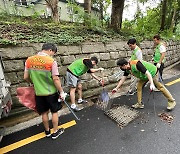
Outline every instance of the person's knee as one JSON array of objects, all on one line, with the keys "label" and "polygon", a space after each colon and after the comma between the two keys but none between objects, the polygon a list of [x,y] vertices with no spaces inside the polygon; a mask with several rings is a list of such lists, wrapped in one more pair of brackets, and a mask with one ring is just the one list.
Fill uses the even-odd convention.
[{"label": "person's knee", "polygon": [[82,90],[82,84],[78,84],[78,89],[81,90]]},{"label": "person's knee", "polygon": [[164,88],[164,85],[161,84],[157,86],[156,85],[157,89],[159,89],[161,92]]},{"label": "person's knee", "polygon": [[77,88],[70,88],[70,93],[75,93],[76,89]]}]

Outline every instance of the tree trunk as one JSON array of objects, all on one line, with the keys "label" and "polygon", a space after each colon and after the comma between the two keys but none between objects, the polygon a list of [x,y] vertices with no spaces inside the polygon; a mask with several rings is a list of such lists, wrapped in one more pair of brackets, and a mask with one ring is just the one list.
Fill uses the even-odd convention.
[{"label": "tree trunk", "polygon": [[91,0],[84,0],[84,11],[89,14],[91,13]]},{"label": "tree trunk", "polygon": [[175,22],[176,10],[177,12],[176,6],[174,9],[172,18],[170,28],[172,31],[174,30]]},{"label": "tree trunk", "polygon": [[115,31],[119,31],[117,30],[121,29],[122,23],[122,18],[124,6],[124,1],[126,0],[112,0],[112,7],[111,22],[111,26]]},{"label": "tree trunk", "polygon": [[103,0],[100,0],[100,17],[102,25],[103,27]]},{"label": "tree trunk", "polygon": [[91,0],[84,0],[84,13],[85,11],[84,18],[84,23],[86,26],[90,26],[91,24],[90,20],[91,16]]},{"label": "tree trunk", "polygon": [[166,10],[167,8],[167,0],[164,0],[162,3],[162,10],[161,23],[160,31],[163,31],[165,26]]},{"label": "tree trunk", "polygon": [[52,12],[52,18],[54,21],[54,22],[58,23],[59,22],[59,18],[58,7],[58,0],[45,0],[48,6],[51,8]]}]

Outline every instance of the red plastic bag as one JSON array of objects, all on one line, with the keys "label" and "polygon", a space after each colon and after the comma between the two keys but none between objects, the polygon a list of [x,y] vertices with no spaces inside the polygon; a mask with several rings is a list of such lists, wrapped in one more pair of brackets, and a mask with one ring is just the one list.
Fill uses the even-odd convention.
[{"label": "red plastic bag", "polygon": [[35,94],[34,87],[19,87],[16,89],[17,93],[17,97],[19,100],[19,102],[30,109],[35,110],[33,111],[37,112],[36,107]]}]

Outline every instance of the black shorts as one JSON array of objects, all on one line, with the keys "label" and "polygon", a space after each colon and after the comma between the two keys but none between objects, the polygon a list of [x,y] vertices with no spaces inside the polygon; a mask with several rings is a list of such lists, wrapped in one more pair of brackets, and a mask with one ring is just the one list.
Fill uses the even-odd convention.
[{"label": "black shorts", "polygon": [[41,114],[48,111],[49,110],[53,113],[55,113],[62,108],[61,102],[58,102],[59,94],[57,93],[54,94],[46,96],[35,96],[36,104],[36,108],[39,114]]}]

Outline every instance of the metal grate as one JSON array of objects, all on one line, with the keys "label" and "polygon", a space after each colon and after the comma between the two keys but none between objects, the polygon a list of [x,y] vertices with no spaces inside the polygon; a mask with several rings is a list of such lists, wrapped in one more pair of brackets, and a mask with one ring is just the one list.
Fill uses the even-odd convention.
[{"label": "metal grate", "polygon": [[125,105],[121,106],[117,105],[119,106],[116,106],[107,111],[104,112],[105,114],[106,115],[116,122],[117,122],[118,126],[122,129],[124,127],[130,122],[139,116],[139,111],[136,110]]}]

